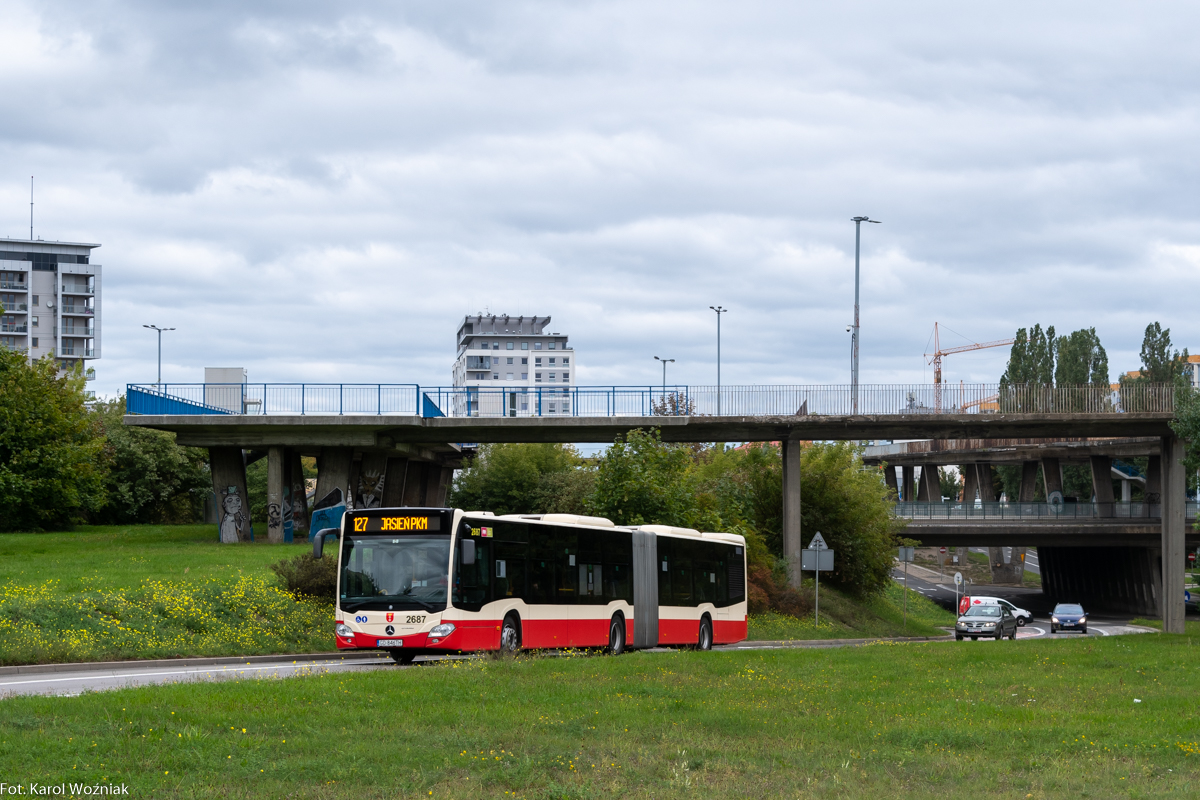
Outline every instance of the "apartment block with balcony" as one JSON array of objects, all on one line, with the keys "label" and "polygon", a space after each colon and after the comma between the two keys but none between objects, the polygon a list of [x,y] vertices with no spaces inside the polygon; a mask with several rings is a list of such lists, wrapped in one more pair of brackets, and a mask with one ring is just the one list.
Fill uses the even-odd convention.
[{"label": "apartment block with balcony", "polygon": [[465,317],[456,334],[457,354],[453,369],[453,383],[455,387],[481,390],[456,395],[457,413],[481,414],[487,416],[559,416],[572,414],[571,387],[575,385],[577,365],[576,354],[565,335],[547,330],[552,318],[545,316],[477,315]]},{"label": "apartment block with balcony", "polygon": [[0,345],[25,351],[30,361],[53,353],[63,370],[82,365],[89,379],[94,378],[94,370],[86,363],[100,357],[101,287],[101,266],[91,262],[91,251],[101,245],[95,244],[0,238],[0,303],[5,308],[0,320]]}]

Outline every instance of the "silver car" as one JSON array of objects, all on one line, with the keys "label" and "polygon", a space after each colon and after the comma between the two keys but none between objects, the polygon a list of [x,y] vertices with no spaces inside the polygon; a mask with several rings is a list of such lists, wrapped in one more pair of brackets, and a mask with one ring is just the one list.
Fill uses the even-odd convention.
[{"label": "silver car", "polygon": [[1007,609],[997,605],[977,605],[969,607],[966,612],[958,618],[955,628],[955,639],[960,641],[967,637],[976,640],[981,637],[993,638],[999,640],[1006,637],[1015,641],[1018,624],[1016,619]]}]

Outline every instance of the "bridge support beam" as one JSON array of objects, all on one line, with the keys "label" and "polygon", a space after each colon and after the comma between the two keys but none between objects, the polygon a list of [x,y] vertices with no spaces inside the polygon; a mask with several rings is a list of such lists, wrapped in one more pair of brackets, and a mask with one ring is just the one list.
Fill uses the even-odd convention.
[{"label": "bridge support beam", "polygon": [[937,466],[929,464],[922,464],[916,499],[920,502],[940,502],[941,498],[940,491],[940,482],[938,478]]},{"label": "bridge support beam", "polygon": [[387,462],[382,507],[393,508],[403,505],[405,483],[409,464],[409,459],[401,457],[390,457]]},{"label": "bridge support beam", "polygon": [[277,446],[272,446],[268,450],[267,511],[267,527],[268,541],[272,543],[284,543],[283,506],[283,496],[285,480],[284,448]]},{"label": "bridge support beam", "polygon": [[1170,633],[1184,633],[1185,510],[1187,477],[1183,466],[1184,452],[1183,440],[1175,436],[1163,437],[1162,454],[1162,564],[1161,568],[1162,590],[1160,603],[1162,610],[1163,631]]},{"label": "bridge support beam", "polygon": [[343,494],[343,500],[350,500],[346,495],[350,487],[351,468],[353,459],[353,449],[349,447],[323,447],[318,458],[318,468],[317,487],[314,501],[319,502],[335,489],[340,489]]},{"label": "bridge support beam", "polygon": [[246,485],[245,459],[240,447],[209,447],[210,470],[216,501],[219,537],[222,543],[248,542],[252,540],[249,503]]},{"label": "bridge support beam", "polygon": [[1042,467],[1044,486],[1047,499],[1048,502],[1051,494],[1056,491],[1061,494],[1063,490],[1063,482],[1061,466],[1058,458],[1044,458],[1042,461]]},{"label": "bridge support beam", "polygon": [[1021,502],[1034,502],[1036,495],[1036,486],[1038,471],[1038,462],[1034,461],[1026,461],[1022,463],[1022,475],[1018,501]]},{"label": "bridge support beam", "polygon": [[960,470],[963,474],[964,484],[962,503],[968,507],[972,507],[979,489],[977,465],[973,463],[960,465]]},{"label": "bridge support beam", "polygon": [[[789,582],[792,587],[799,589],[802,581],[801,560],[802,542],[801,519],[801,483],[800,479],[801,447],[799,440],[781,440],[782,453],[783,511],[783,550],[788,569]],[[892,476],[892,484],[895,484],[895,469],[887,466]]]},{"label": "bridge support beam", "polygon": [[901,499],[899,493],[899,484],[897,480],[896,467],[889,464],[884,467],[884,476],[886,484],[896,496],[898,500]]},{"label": "bridge support beam", "polygon": [[290,503],[285,503],[285,508],[290,505],[292,522],[293,540],[302,535],[307,535],[309,524],[306,491],[301,455],[298,450],[288,449],[285,459],[287,482],[286,490],[290,493]]},{"label": "bridge support beam", "polygon": [[1112,458],[1104,455],[1094,455],[1089,457],[1093,484],[1093,492],[1097,505],[1097,512],[1099,516],[1105,517],[1114,515],[1113,503],[1115,499],[1111,472],[1112,466]]},{"label": "bridge support beam", "polygon": [[902,477],[902,494],[901,499],[905,502],[914,502],[915,467],[912,465],[905,465],[901,467]]}]

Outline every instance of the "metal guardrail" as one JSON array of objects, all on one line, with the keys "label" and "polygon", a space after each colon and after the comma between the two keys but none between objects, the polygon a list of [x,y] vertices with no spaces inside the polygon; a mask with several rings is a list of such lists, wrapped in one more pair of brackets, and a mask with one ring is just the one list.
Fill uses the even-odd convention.
[{"label": "metal guardrail", "polygon": [[[1161,518],[1161,505],[1157,503],[1129,502],[1102,503],[1098,502],[1034,503],[977,503],[902,502],[895,504],[895,517],[912,520],[1044,520]],[[1189,500],[1186,504],[1186,517],[1195,518],[1199,503]]]},{"label": "metal guardrail", "polygon": [[[854,415],[854,398],[849,385],[705,386],[514,386],[498,380],[495,387],[422,387],[416,384],[317,384],[287,383],[127,385],[127,395],[141,394],[136,404],[130,400],[131,414],[180,413],[153,411],[156,397],[177,408],[179,402],[203,408],[220,408],[220,413],[289,414],[357,414],[476,417],[582,416],[586,417],[710,415],[735,416]],[[987,414],[1173,412],[1174,392],[1170,385],[1135,384],[1115,390],[1093,386],[1037,387],[991,384],[927,385],[863,385],[858,388],[857,415]]]}]

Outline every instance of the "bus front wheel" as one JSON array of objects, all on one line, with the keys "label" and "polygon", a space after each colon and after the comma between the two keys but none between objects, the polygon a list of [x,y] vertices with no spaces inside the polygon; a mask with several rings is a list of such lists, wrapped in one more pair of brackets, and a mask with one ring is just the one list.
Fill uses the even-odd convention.
[{"label": "bus front wheel", "polygon": [[701,621],[699,635],[698,650],[707,651],[712,649],[713,641],[712,621],[706,616]]},{"label": "bus front wheel", "polygon": [[509,614],[504,620],[502,627],[500,641],[500,649],[503,654],[513,654],[520,650],[521,646],[521,639],[519,622],[515,614]]},{"label": "bus front wheel", "polygon": [[625,620],[620,614],[615,614],[611,620],[609,637],[608,652],[613,655],[619,655],[624,652],[625,648],[626,631]]}]

